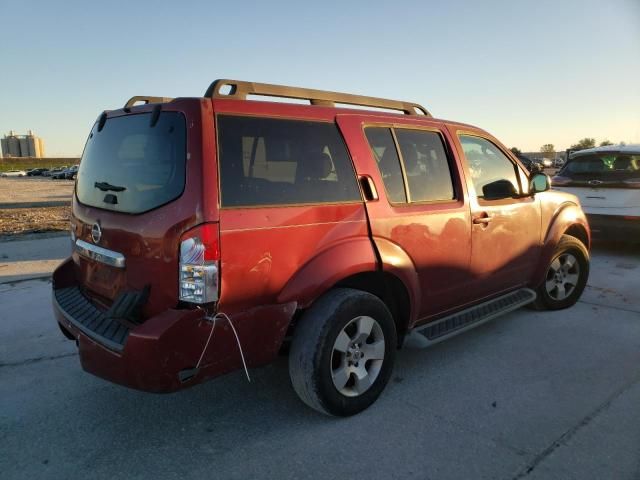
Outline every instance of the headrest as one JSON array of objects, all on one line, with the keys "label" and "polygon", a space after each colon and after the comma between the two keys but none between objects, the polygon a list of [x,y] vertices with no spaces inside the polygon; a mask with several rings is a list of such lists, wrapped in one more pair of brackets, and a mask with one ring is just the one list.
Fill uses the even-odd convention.
[{"label": "headrest", "polygon": [[298,162],[298,166],[296,176],[298,180],[317,180],[326,178],[332,172],[332,162],[330,157],[328,154],[321,152],[313,152],[305,155],[303,159]]},{"label": "headrest", "polygon": [[631,158],[626,156],[620,156],[622,157],[617,157],[613,165],[614,170],[626,170],[630,168],[631,164]]}]

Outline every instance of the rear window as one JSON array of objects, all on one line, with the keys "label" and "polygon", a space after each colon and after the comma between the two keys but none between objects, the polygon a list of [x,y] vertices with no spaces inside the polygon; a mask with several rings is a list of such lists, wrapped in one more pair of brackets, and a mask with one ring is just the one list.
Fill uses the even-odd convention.
[{"label": "rear window", "polygon": [[573,158],[568,161],[558,174],[566,177],[575,178],[583,178],[609,180],[623,180],[640,177],[640,154],[618,153],[604,153],[600,154],[594,154],[584,155]]},{"label": "rear window", "polygon": [[86,145],[78,172],[76,190],[78,200],[83,204],[104,209],[128,213],[141,213],[161,206],[179,197],[183,193],[185,182],[186,132],[184,116],[177,112],[161,112],[155,125],[151,126],[151,113],[124,116],[108,119],[102,130],[98,132],[98,124],[94,125]]},{"label": "rear window", "polygon": [[332,203],[361,201],[353,167],[342,138],[335,124],[330,123],[251,117],[220,115],[217,120],[220,160],[221,202],[223,207]]}]

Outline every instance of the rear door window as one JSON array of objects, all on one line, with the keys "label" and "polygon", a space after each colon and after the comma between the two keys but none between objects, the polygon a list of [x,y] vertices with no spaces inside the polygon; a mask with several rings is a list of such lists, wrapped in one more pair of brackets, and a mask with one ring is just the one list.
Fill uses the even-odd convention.
[{"label": "rear door window", "polygon": [[98,124],[94,125],[84,150],[77,176],[76,192],[78,200],[83,204],[104,209],[128,213],[141,213],[161,206],[177,198],[182,194],[185,184],[186,132],[184,115],[177,112],[161,112],[156,124],[151,126],[151,113],[129,115],[107,119],[102,130],[98,132]]},{"label": "rear door window", "polygon": [[390,128],[384,127],[367,127],[364,131],[381,174],[387,195],[389,199],[392,203],[405,203],[407,199],[405,191],[403,176],[399,158],[392,133]]},{"label": "rear door window", "polygon": [[407,183],[411,202],[440,201],[454,200],[454,192],[450,168],[447,156],[441,136],[437,132],[406,129],[395,129],[396,135],[400,149],[407,179]]},{"label": "rear door window", "polygon": [[343,140],[334,123],[223,115],[219,115],[217,119],[220,159],[221,203],[223,207],[282,205],[354,202],[362,200],[352,164]]}]

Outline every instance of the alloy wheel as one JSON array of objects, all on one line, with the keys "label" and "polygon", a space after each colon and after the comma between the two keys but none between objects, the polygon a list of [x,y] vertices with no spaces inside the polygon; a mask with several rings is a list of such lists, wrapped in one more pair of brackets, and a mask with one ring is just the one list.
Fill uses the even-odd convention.
[{"label": "alloy wheel", "polygon": [[579,281],[580,275],[580,267],[579,263],[574,255],[570,253],[564,253],[553,260],[547,273],[545,285],[546,290],[550,297],[559,301],[563,300],[570,296],[575,289]]}]

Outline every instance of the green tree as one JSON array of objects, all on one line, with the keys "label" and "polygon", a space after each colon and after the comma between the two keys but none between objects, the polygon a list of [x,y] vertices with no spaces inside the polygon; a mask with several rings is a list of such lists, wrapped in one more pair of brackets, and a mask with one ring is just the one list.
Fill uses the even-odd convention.
[{"label": "green tree", "polygon": [[591,148],[595,148],[596,142],[594,138],[593,138],[586,137],[582,139],[577,143],[571,146],[570,149],[575,151],[580,150]]},{"label": "green tree", "polygon": [[607,146],[612,145],[614,144],[607,139],[605,139],[598,145],[601,146]]},{"label": "green tree", "polygon": [[514,155],[518,156],[522,155],[522,151],[516,147],[512,147],[510,150]]},{"label": "green tree", "polygon": [[553,144],[545,144],[540,148],[540,152],[543,153],[544,158],[549,158],[551,159],[555,157],[555,148]]}]

